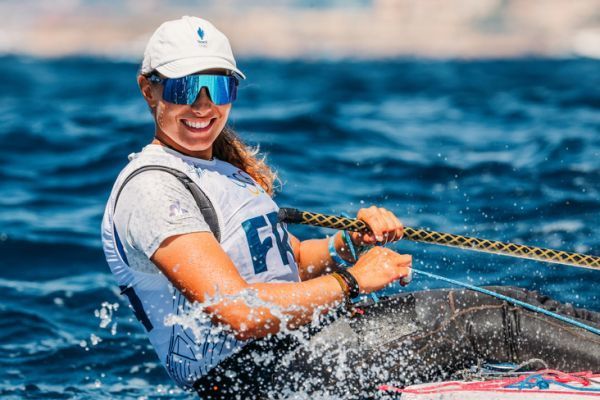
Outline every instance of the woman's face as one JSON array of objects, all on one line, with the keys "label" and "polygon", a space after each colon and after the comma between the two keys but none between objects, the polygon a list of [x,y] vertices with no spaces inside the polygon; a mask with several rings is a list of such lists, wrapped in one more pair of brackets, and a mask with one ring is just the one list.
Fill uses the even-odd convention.
[{"label": "woman's face", "polygon": [[[138,76],[138,83],[145,98],[155,117],[156,127],[155,135],[158,140],[185,154],[209,160],[212,156],[212,145],[225,126],[231,109],[231,103],[223,105],[215,105],[211,100],[205,87],[203,88],[193,104],[189,105],[183,105],[166,102],[162,97],[163,85],[159,83],[151,83],[146,77]],[[221,74],[225,72],[219,70],[203,71],[208,74]]]}]

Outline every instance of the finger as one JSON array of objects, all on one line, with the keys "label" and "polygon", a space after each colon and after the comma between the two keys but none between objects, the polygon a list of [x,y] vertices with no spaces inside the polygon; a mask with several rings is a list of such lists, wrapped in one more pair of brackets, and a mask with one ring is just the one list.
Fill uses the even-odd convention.
[{"label": "finger", "polygon": [[357,246],[368,245],[374,244],[376,241],[375,237],[369,230],[365,230],[365,231],[358,232],[354,232],[350,233],[352,242]]},{"label": "finger", "polygon": [[400,254],[398,259],[400,266],[401,272],[400,285],[404,286],[408,285],[412,280],[412,256],[407,254]]},{"label": "finger", "polygon": [[396,240],[398,225],[398,219],[388,210],[380,207],[379,212],[382,217],[384,221],[384,236],[386,236],[386,242],[392,242]]},{"label": "finger", "polygon": [[350,237],[353,244],[357,246],[361,245],[363,242],[363,234],[360,232],[349,232]]},{"label": "finger", "polygon": [[364,232],[362,238],[363,243],[367,245],[373,245],[377,243],[377,240],[375,236],[372,232],[368,231],[370,232]]},{"label": "finger", "polygon": [[406,286],[411,282],[412,282],[413,273],[412,272],[412,268],[409,268],[408,271],[407,275],[406,275],[400,279],[400,282],[401,286]]},{"label": "finger", "polygon": [[369,229],[369,231],[363,232],[363,240],[366,244],[373,245],[379,242],[383,241],[383,233],[381,230],[377,215],[378,209],[374,206],[370,206],[372,207],[360,209],[356,217],[364,222],[365,222]]},{"label": "finger", "polygon": [[355,246],[372,245],[376,243],[377,241],[374,234],[367,228],[367,230],[359,232],[350,232],[352,242]]},{"label": "finger", "polygon": [[366,217],[365,221],[371,230],[375,237],[378,242],[384,243],[385,239],[384,234],[386,232],[387,224],[380,210],[373,206],[372,208]]},{"label": "finger", "polygon": [[382,208],[379,210],[385,225],[384,232],[385,242],[388,243],[395,242],[397,234],[398,222],[397,218],[389,210]]},{"label": "finger", "polygon": [[397,241],[401,239],[403,235],[404,229],[403,223],[391,212],[387,210],[385,210],[388,218],[393,226],[393,230],[394,232],[392,241]]},{"label": "finger", "polygon": [[397,264],[401,267],[410,267],[412,264],[412,256],[409,254],[401,254],[395,253],[397,254],[397,258],[396,260]]},{"label": "finger", "polygon": [[387,219],[387,217],[381,208],[376,208],[371,215],[372,230],[375,234],[380,245],[384,245],[390,241],[390,229],[389,222]]}]

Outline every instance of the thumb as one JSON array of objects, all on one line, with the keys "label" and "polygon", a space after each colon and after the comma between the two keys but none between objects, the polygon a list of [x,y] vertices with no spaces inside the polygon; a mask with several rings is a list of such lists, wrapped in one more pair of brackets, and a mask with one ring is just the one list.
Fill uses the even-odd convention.
[{"label": "thumb", "polygon": [[412,280],[413,275],[412,268],[408,268],[408,274],[400,279],[400,284],[403,286],[407,286]]}]

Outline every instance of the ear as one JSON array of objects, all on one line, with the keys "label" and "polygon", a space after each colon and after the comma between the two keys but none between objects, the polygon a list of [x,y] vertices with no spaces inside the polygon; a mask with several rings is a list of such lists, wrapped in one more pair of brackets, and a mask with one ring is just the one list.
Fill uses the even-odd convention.
[{"label": "ear", "polygon": [[137,80],[140,90],[148,105],[151,109],[155,109],[157,105],[158,101],[158,95],[155,89],[151,83],[148,78],[142,75],[138,75]]}]

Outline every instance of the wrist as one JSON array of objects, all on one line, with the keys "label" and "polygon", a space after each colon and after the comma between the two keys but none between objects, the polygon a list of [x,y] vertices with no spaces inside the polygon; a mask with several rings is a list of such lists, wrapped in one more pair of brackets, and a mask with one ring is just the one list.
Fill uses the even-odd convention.
[{"label": "wrist", "polygon": [[350,297],[350,288],[349,286],[340,274],[336,273],[334,273],[330,275],[334,278],[335,278],[342,290],[343,296],[344,296],[344,300],[348,300]]},{"label": "wrist", "polygon": [[334,263],[341,266],[346,267],[350,266],[343,257],[339,254],[338,250],[340,247],[337,241],[337,233],[328,239],[328,253]]},{"label": "wrist", "polygon": [[350,240],[354,248],[356,255],[357,259],[357,261],[360,256],[373,247],[372,245],[364,244],[366,243],[361,240],[362,235],[360,233],[356,232],[352,232],[347,234],[348,239]]},{"label": "wrist", "polygon": [[341,269],[332,274],[341,285],[345,295],[347,298],[354,299],[360,295],[361,291],[358,282],[352,273],[345,269]]},{"label": "wrist", "polygon": [[364,244],[361,239],[361,236],[359,232],[353,232],[349,235],[353,245],[358,248],[362,246]]},{"label": "wrist", "polygon": [[351,264],[356,263],[357,259],[353,245],[353,243],[347,243],[352,240],[346,232],[346,240],[344,236],[345,231],[340,231],[335,234],[335,248],[337,253],[346,263]]}]

